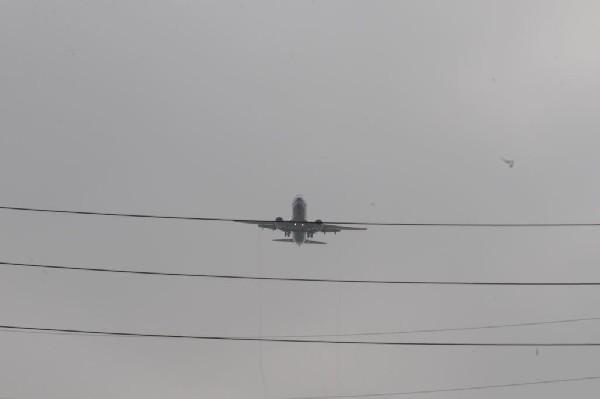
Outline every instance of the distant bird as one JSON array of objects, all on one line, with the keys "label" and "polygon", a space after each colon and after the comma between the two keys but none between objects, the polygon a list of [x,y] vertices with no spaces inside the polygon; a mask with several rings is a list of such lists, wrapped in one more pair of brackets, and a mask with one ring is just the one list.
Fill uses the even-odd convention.
[{"label": "distant bird", "polygon": [[500,159],[504,162],[511,168],[513,168],[515,163],[515,161],[513,160],[508,160],[501,157]]}]

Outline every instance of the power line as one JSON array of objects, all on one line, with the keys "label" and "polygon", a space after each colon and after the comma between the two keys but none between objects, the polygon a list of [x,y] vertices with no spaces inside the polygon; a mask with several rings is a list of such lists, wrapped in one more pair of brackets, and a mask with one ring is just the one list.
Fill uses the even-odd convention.
[{"label": "power line", "polygon": [[[309,338],[332,337],[369,336],[379,336],[405,334],[428,333],[432,333],[458,331],[465,331],[522,327],[545,325],[562,324],[574,323],[600,320],[600,317],[588,317],[586,318],[576,318],[530,322],[497,324],[462,327],[452,327],[431,329],[418,329],[389,331],[345,333],[339,334],[304,334],[282,335],[269,335],[264,337],[273,338]],[[9,265],[41,267],[58,268],[58,269],[67,268],[67,270],[100,271],[105,271],[111,269],[97,269],[73,268],[62,266],[38,265],[0,262],[0,265]],[[146,274],[154,272],[137,272],[133,271],[132,273],[139,273]],[[170,274],[169,275],[179,276],[183,274]],[[190,275],[194,277],[203,276],[205,275]],[[115,271],[118,272],[129,273],[129,271]],[[183,276],[189,276],[184,273]]]},{"label": "power line", "polygon": [[235,221],[244,222],[254,222],[251,220],[242,220],[222,218],[193,217],[160,215],[138,214],[118,213],[100,212],[82,211],[62,210],[38,208],[18,207],[0,206],[0,209],[18,211],[52,213],[56,213],[80,215],[107,216],[121,217],[138,218],[163,219],[188,220],[197,221],[214,221],[237,222]]},{"label": "power line", "polygon": [[591,376],[589,377],[585,377],[564,379],[560,379],[514,383],[491,385],[472,386],[468,387],[427,390],[407,391],[391,393],[375,393],[365,394],[343,395],[317,396],[310,396],[287,398],[290,399],[331,399],[352,398],[375,397],[402,395],[430,394],[435,393],[450,392],[493,389],[515,387],[549,384],[596,380],[600,379],[600,376]]},{"label": "power line", "polygon": [[267,336],[273,338],[309,338],[332,337],[368,336],[379,336],[403,334],[426,333],[431,333],[455,331],[466,331],[475,330],[494,329],[531,326],[572,323],[590,321],[595,321],[600,320],[600,317],[592,317],[590,318],[585,318],[567,319],[547,321],[531,322],[504,324],[497,324],[480,326],[447,328],[429,329],[404,330],[396,331],[374,332],[349,333],[337,334],[319,334],[297,335],[287,335]]},{"label": "power line", "polygon": [[[591,318],[569,319],[549,321],[521,323],[509,324],[501,324],[481,326],[431,329],[404,330],[400,331],[373,332],[353,333],[331,334],[304,334],[282,335],[263,335],[259,338],[271,338],[275,339],[292,338],[310,338],[333,337],[369,336],[379,336],[403,334],[428,333],[432,333],[454,331],[463,331],[487,329],[508,328],[515,327],[532,326],[554,324],[594,321],[600,320],[600,317]],[[39,333],[46,333],[50,334],[50,332],[40,331],[23,331],[13,330],[16,332]],[[57,332],[56,335],[79,335],[75,333],[61,333]]]},{"label": "power line", "polygon": [[[22,207],[0,206],[0,209],[16,211],[55,213],[82,215],[107,216],[136,218],[181,220],[196,221],[233,222],[251,223],[253,224],[266,223],[273,223],[273,220],[220,218],[183,216],[154,215],[150,214],[138,214],[88,211],[80,211],[51,209]],[[337,221],[329,221],[322,223],[341,225],[389,226],[424,227],[599,227],[600,223],[495,223],[418,223],[396,222],[359,222]],[[303,222],[308,225],[316,223],[314,222]]]},{"label": "power line", "polygon": [[298,282],[327,283],[373,284],[408,285],[468,285],[491,286],[600,286],[600,282],[496,282],[474,281],[436,281],[414,280],[372,280],[350,279],[331,279],[309,278],[274,277],[236,275],[207,274],[167,272],[141,271],[126,269],[98,268],[99,267],[80,267],[60,265],[37,264],[0,261],[0,265],[21,267],[40,268],[62,270],[113,273],[156,276],[187,277],[244,280],[277,281]]},{"label": "power line", "polygon": [[31,332],[43,332],[53,334],[64,334],[71,335],[76,334],[90,336],[105,336],[151,338],[183,339],[190,340],[269,342],[276,343],[317,344],[332,344],[386,346],[409,346],[464,347],[600,347],[600,342],[583,342],[579,343],[567,342],[558,343],[530,342],[526,343],[474,342],[403,342],[393,341],[389,342],[367,341],[314,340],[304,339],[279,339],[264,337],[220,336],[188,335],[147,333],[136,333],[95,330],[71,329],[49,328],[9,325],[0,325],[0,330]]}]

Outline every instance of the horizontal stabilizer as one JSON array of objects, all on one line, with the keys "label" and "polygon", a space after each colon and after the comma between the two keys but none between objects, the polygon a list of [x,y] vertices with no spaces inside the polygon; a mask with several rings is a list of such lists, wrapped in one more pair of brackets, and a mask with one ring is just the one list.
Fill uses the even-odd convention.
[{"label": "horizontal stabilizer", "polygon": [[[325,242],[311,240],[306,240],[302,243],[307,244],[328,244]],[[292,239],[273,239],[273,241],[280,242],[284,242],[292,243],[296,242]]]}]

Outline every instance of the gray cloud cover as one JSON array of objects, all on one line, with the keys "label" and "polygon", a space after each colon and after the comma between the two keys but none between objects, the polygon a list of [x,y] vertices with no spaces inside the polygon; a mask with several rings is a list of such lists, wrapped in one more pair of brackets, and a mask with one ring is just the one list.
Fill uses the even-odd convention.
[{"label": "gray cloud cover", "polygon": [[[598,105],[600,101],[600,3],[593,1],[174,1],[54,1],[3,1],[0,5],[0,164],[1,204],[85,210],[253,218],[288,217],[293,196],[300,192],[307,198],[309,217],[336,220],[440,222],[599,222]],[[200,342],[61,336],[0,332],[0,396],[17,399],[48,398],[263,398],[443,388],[600,374],[597,349],[530,349],[392,348]],[[1,260],[175,271],[329,278],[515,280],[600,280],[598,229],[508,230],[377,228],[325,237],[328,246],[298,248],[271,242],[280,235],[244,225],[116,219],[0,212]],[[451,327],[599,316],[597,288],[384,287],[244,282],[125,276],[0,268],[0,321],[6,324],[191,334],[313,334]],[[417,335],[419,339],[503,341],[598,340],[598,322],[571,325]],[[597,381],[484,392],[487,398],[593,396]],[[461,398],[480,397],[481,392],[463,392]],[[499,157],[516,160],[512,170]]]}]

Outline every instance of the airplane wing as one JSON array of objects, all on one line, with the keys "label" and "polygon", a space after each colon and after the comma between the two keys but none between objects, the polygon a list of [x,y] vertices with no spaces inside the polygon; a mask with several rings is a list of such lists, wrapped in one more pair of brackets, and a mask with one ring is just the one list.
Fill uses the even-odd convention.
[{"label": "airplane wing", "polygon": [[297,226],[297,223],[289,221],[272,221],[274,222],[255,220],[233,220],[237,222],[256,225],[261,228],[266,229],[288,231],[292,231],[296,230],[300,231],[305,225],[310,225],[310,222],[304,222],[301,226]]},{"label": "airplane wing", "polygon": [[335,233],[339,232],[343,230],[367,230],[367,228],[363,227],[352,227],[340,226],[328,224],[323,224],[320,230],[320,231],[324,233],[328,233],[332,232]]},{"label": "airplane wing", "polygon": [[277,230],[277,226],[276,228],[275,223],[257,223],[258,227],[263,228],[271,229],[273,230]]},{"label": "airplane wing", "polygon": [[[277,223],[279,225],[279,229],[285,231],[300,231],[311,232],[336,233],[345,230],[368,230],[364,227],[353,227],[341,226],[323,223],[320,229],[317,229],[317,225],[321,223],[307,221],[303,222],[281,221]],[[234,221],[249,224],[254,224],[261,228],[264,228],[273,230],[277,230],[278,228],[276,222],[259,221],[249,220],[236,220]]]},{"label": "airplane wing", "polygon": [[274,222],[257,221],[251,220],[233,220],[236,222],[256,225],[261,228],[265,228],[274,230],[278,230]]}]

